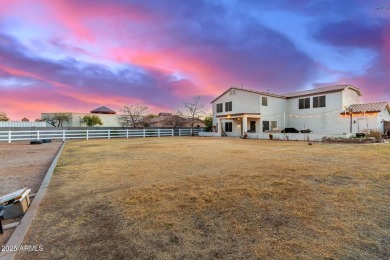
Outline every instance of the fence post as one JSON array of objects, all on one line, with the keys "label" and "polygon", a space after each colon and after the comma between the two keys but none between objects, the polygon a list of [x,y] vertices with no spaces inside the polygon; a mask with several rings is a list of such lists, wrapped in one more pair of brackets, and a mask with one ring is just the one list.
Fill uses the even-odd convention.
[{"label": "fence post", "polygon": [[181,136],[181,129],[179,129],[179,136]]},{"label": "fence post", "polygon": [[172,127],[171,131],[172,129],[172,137],[174,137],[174,129]]},{"label": "fence post", "polygon": [[66,137],[66,133],[64,129],[63,131],[63,141],[65,141]]},{"label": "fence post", "polygon": [[87,134],[86,137],[88,141],[89,139],[89,131],[88,128],[86,134]]},{"label": "fence post", "polygon": [[145,127],[143,130],[143,138],[145,138]]},{"label": "fence post", "polygon": [[40,132],[41,131],[37,130],[37,140],[40,140]]},{"label": "fence post", "polygon": [[110,139],[110,129],[108,129],[108,139]]},{"label": "fence post", "polygon": [[160,129],[158,129],[158,137],[160,137]]},{"label": "fence post", "polygon": [[129,138],[128,129],[126,129],[126,138]]},{"label": "fence post", "polygon": [[8,143],[11,143],[11,139],[12,141],[11,136],[11,130],[9,130],[8,133]]}]

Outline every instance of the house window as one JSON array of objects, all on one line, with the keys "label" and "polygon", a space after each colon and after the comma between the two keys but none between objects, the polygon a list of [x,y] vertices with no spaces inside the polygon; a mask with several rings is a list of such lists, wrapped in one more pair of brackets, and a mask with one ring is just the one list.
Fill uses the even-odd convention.
[{"label": "house window", "polygon": [[217,113],[223,112],[223,105],[224,104],[220,103],[216,105],[217,111]]},{"label": "house window", "polygon": [[269,121],[263,121],[263,132],[265,132],[269,130]]},{"label": "house window", "polygon": [[269,130],[274,130],[272,129],[277,128],[277,121],[263,121],[263,132],[265,132]]},{"label": "house window", "polygon": [[313,108],[326,107],[326,97],[325,95],[323,96],[313,97]]},{"label": "house window", "polygon": [[268,101],[267,97],[262,97],[262,106],[268,106]]},{"label": "house window", "polygon": [[303,99],[299,99],[299,109],[309,109],[310,107],[310,98],[301,98]]},{"label": "house window", "polygon": [[225,132],[232,132],[232,122],[225,122]]},{"label": "house window", "polygon": [[226,102],[225,105],[225,112],[233,111],[232,110],[232,102],[230,101],[231,102]]},{"label": "house window", "polygon": [[233,90],[230,90],[230,95],[235,95],[236,94],[236,90],[235,89],[231,89]]}]

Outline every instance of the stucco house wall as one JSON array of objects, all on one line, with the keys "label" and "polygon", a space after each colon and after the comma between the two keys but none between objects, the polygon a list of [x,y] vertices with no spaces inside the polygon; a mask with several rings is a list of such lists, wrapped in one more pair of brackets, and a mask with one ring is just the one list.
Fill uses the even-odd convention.
[{"label": "stucco house wall", "polygon": [[358,104],[360,103],[360,99],[359,94],[355,91],[350,89],[346,89],[341,92],[342,94],[342,107],[348,107],[353,104]]},{"label": "stucco house wall", "polygon": [[[344,110],[342,106],[342,99],[343,97],[342,92],[334,92],[330,93],[293,98],[287,100],[288,106],[288,127],[292,127],[298,129],[298,130],[309,129],[315,133],[328,133],[330,134],[343,133],[348,130],[347,126],[344,119],[340,118],[339,114]],[[313,108],[313,97],[317,97],[320,96],[326,96],[326,107]],[[299,99],[303,98],[310,98],[310,108],[306,109],[299,109]]]},{"label": "stucco house wall", "polygon": [[[265,129],[265,121],[269,121],[269,129],[272,130],[271,121],[276,122],[276,128],[283,129],[287,127],[294,128],[298,130],[310,129],[315,134],[326,134],[333,135],[350,133],[351,120],[347,114],[343,114],[352,105],[360,104],[360,90],[350,85],[337,85],[328,87],[282,95],[273,94],[235,88],[231,88],[212,101],[213,119],[213,125],[217,125],[219,121],[224,126],[224,122],[232,122],[232,132],[226,134],[229,136],[238,136],[242,134],[242,128],[240,125],[240,120],[247,120],[244,124],[246,125],[245,129],[249,129],[250,125],[250,121],[256,120],[256,132],[251,131],[251,136],[257,133],[264,133]],[[352,132],[362,132],[371,130],[383,131],[384,127],[384,121],[389,121],[390,115],[387,109],[378,113],[374,116],[369,114],[360,115],[354,115],[352,123]],[[313,107],[313,98],[322,96],[326,97],[325,107]],[[310,98],[310,107],[306,109],[299,109],[299,100],[303,98]],[[225,103],[232,101],[232,111],[225,112]],[[223,104],[223,111],[217,114],[217,104]],[[267,106],[262,105],[263,97],[267,97]],[[250,119],[252,113],[257,115]]]},{"label": "stucco house wall", "polygon": [[[352,126],[353,132],[367,132],[370,130],[379,131],[377,132],[385,133],[385,127],[384,125],[385,121],[390,121],[390,113],[389,113],[385,110],[380,112],[379,112],[377,116],[369,115],[370,114],[366,115],[357,116],[353,117],[352,122]],[[348,116],[348,128],[350,125],[350,119]]]},{"label": "stucco house wall", "polygon": [[[224,115],[241,113],[244,111],[247,113],[259,113],[260,107],[260,94],[254,93],[250,93],[246,91],[243,91],[239,89],[234,89],[234,91],[229,91],[224,94],[212,103],[213,119],[213,123],[214,125],[218,123],[216,115]],[[225,103],[232,101],[232,111],[226,112],[225,109]],[[223,112],[217,113],[217,104],[219,104],[222,103],[223,108]]]},{"label": "stucco house wall", "polygon": [[[277,129],[281,129],[285,128],[288,122],[286,115],[287,106],[286,99],[284,98],[262,95],[260,99],[261,103],[260,109],[261,117],[260,122],[261,120],[261,127],[260,132],[264,132],[265,130],[265,126],[264,121],[275,122],[276,122],[276,127]],[[267,106],[264,106],[262,102],[263,98],[267,98]],[[273,130],[270,124],[269,128],[269,130]]]},{"label": "stucco house wall", "polygon": [[[246,113],[259,113],[260,107],[260,102],[261,96],[257,93],[250,93],[246,91],[238,89],[234,89],[223,94],[212,102],[213,120],[213,125],[220,127],[218,124],[218,116],[224,116],[237,114],[245,112]],[[225,123],[230,122],[232,123],[232,132],[226,132],[227,136],[240,136],[242,133],[242,128],[243,120],[239,118],[229,119],[221,119],[222,129],[225,131]],[[246,124],[246,129],[249,129],[251,120],[256,122],[256,132],[260,132],[260,122],[258,118],[248,118],[244,124]],[[226,111],[225,102],[232,102],[232,111]],[[222,104],[222,112],[217,112],[217,104]]]}]

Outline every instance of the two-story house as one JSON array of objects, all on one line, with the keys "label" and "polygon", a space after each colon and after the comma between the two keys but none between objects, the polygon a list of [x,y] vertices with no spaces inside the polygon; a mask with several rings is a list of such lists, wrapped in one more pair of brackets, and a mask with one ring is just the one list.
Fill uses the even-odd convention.
[{"label": "two-story house", "polygon": [[258,134],[281,130],[287,128],[294,128],[298,130],[306,130],[310,129],[313,133],[327,135],[362,132],[370,129],[384,132],[384,121],[390,121],[390,108],[387,102],[360,104],[360,98],[362,94],[358,88],[350,85],[337,85],[335,86],[325,87],[279,95],[270,93],[232,87],[212,101],[213,123],[220,136],[224,132],[229,136],[241,136],[245,132],[250,137],[258,136]]}]

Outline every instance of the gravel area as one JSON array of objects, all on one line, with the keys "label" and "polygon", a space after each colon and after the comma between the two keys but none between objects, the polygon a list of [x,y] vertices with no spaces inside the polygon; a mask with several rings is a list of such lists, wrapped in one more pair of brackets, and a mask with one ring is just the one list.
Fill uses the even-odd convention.
[{"label": "gravel area", "polygon": [[[4,143],[0,143],[0,196],[2,196],[22,188],[30,188],[32,194],[37,192],[48,169],[57,152],[61,146],[62,142],[55,142],[38,145],[30,145],[29,142],[17,142],[12,144]],[[3,235],[0,235],[0,245],[4,245],[12,233],[14,229],[6,229]],[[3,225],[14,222],[20,221],[20,218],[16,219],[3,220]]]}]

